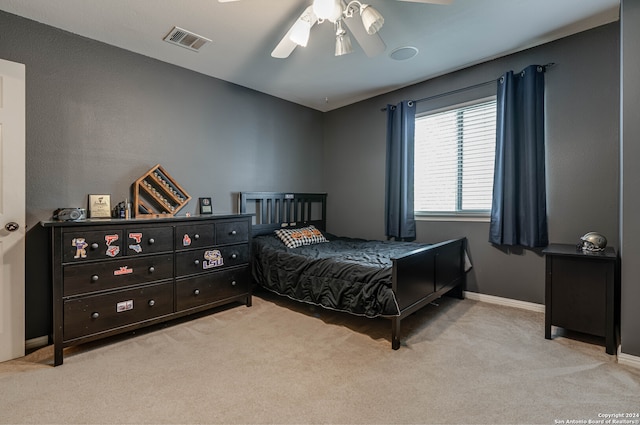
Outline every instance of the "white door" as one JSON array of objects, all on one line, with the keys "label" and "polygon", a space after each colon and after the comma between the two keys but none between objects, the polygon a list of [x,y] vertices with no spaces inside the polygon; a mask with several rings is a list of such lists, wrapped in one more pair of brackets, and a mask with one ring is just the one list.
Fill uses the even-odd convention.
[{"label": "white door", "polygon": [[0,278],[0,362],[16,358],[24,355],[25,343],[25,208],[26,203],[25,194],[26,189],[25,162],[25,65],[0,59],[0,259],[1,263]]}]

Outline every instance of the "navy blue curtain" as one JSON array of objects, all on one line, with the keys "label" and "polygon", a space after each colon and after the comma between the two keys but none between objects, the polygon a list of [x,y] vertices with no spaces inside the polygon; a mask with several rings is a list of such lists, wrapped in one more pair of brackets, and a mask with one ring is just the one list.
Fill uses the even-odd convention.
[{"label": "navy blue curtain", "polygon": [[414,213],[414,148],[415,126],[415,101],[404,101],[396,105],[387,105],[387,144],[386,167],[386,199],[385,218],[386,222],[385,231],[388,238],[394,238],[398,240],[414,240],[416,236]]},{"label": "navy blue curtain", "polygon": [[497,103],[496,150],[493,195],[489,242],[498,245],[522,246],[531,248],[548,246],[548,236],[546,207],[544,115],[544,78],[545,66],[531,65],[518,74],[509,71],[498,80]]}]

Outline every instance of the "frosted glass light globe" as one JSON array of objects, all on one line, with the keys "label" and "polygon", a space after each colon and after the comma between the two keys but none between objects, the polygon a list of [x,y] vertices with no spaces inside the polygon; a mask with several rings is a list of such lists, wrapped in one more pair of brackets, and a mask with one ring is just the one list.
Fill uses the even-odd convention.
[{"label": "frosted glass light globe", "polygon": [[313,5],[313,10],[316,16],[321,20],[328,20],[334,22],[339,18],[342,12],[342,8],[339,0],[314,0]]}]

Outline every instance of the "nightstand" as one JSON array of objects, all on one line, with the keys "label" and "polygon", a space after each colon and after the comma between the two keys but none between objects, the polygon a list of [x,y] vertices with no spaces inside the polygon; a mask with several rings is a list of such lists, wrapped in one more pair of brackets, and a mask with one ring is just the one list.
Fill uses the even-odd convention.
[{"label": "nightstand", "polygon": [[616,326],[619,322],[619,293],[616,273],[617,259],[616,250],[609,246],[602,252],[584,252],[574,245],[562,244],[551,244],[543,250],[546,258],[545,307],[545,339],[551,339],[551,327],[556,326],[605,338],[606,353],[615,355],[616,347]]}]

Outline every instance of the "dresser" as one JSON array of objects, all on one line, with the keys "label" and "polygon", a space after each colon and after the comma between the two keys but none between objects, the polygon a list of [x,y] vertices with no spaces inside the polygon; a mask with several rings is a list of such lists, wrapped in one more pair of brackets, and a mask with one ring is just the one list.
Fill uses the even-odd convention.
[{"label": "dresser", "polygon": [[96,340],[238,301],[251,307],[251,291],[249,267],[251,230],[251,214],[120,220],[116,219],[88,220],[75,222],[48,221],[41,224],[50,229],[51,239],[52,271],[54,366],[63,364],[63,347]]},{"label": "dresser", "polygon": [[562,244],[551,244],[543,250],[546,258],[545,311],[545,338],[551,339],[551,326],[557,326],[567,329],[597,336],[604,337],[607,354],[615,354],[616,346],[616,327],[619,323],[620,290],[617,275],[617,254],[611,246],[600,252],[583,252],[574,245]]}]

